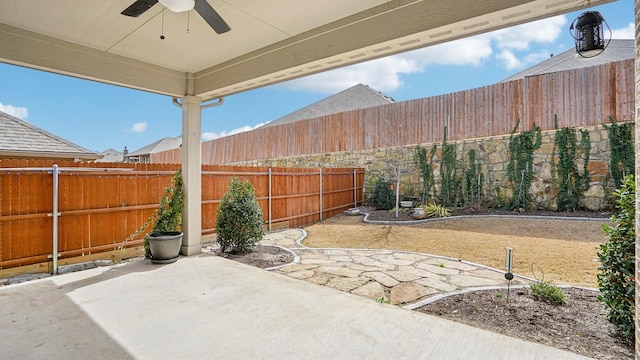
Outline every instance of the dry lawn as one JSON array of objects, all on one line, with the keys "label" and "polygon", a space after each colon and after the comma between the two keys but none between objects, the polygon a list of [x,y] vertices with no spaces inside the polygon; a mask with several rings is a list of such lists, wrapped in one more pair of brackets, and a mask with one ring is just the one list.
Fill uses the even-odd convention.
[{"label": "dry lawn", "polygon": [[551,281],[556,284],[567,284],[597,288],[598,256],[599,244],[606,242],[606,237],[601,227],[608,219],[600,221],[494,218],[451,219],[417,225],[371,225],[362,223],[360,216],[339,215],[323,222],[307,227],[308,237],[304,242],[305,246],[323,248],[358,248],[403,250],[452,257],[501,269],[505,269],[506,247],[513,247],[513,272],[524,276]]}]

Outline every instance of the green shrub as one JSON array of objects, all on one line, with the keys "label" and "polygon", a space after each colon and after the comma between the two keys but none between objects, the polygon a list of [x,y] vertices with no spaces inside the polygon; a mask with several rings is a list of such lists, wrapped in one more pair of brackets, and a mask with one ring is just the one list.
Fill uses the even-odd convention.
[{"label": "green shrub", "polygon": [[391,189],[390,184],[383,179],[384,178],[379,177],[374,184],[371,197],[371,204],[375,209],[380,210],[387,210],[391,209],[395,207],[395,195]]},{"label": "green shrub", "polygon": [[611,225],[603,224],[603,229],[609,239],[608,243],[600,245],[601,252],[597,253],[601,261],[600,272],[597,277],[601,295],[597,298],[605,304],[609,321],[615,325],[620,335],[633,339],[635,332],[634,322],[635,310],[635,266],[634,259],[635,237],[635,184],[633,175],[628,175],[623,180],[621,188],[613,192],[616,199],[616,214],[611,217]]},{"label": "green shrub", "polygon": [[221,247],[221,251],[224,252],[228,249],[238,253],[243,253],[249,251],[261,240],[264,235],[262,212],[258,204],[252,183],[245,181],[240,181],[237,177],[233,177],[229,184],[228,190],[223,197],[222,201],[217,211],[216,228],[217,236],[216,240]]},{"label": "green shrub", "polygon": [[559,287],[548,282],[542,281],[538,281],[530,284],[530,288],[534,297],[538,300],[546,302],[551,304],[560,305],[564,304],[566,300],[566,296]]}]

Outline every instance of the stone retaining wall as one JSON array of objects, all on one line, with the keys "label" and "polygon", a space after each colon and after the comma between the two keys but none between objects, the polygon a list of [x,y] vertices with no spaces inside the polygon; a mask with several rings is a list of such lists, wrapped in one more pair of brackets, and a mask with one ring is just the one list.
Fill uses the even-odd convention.
[{"label": "stone retaining wall", "polygon": [[[374,179],[381,176],[388,180],[393,179],[393,168],[397,166],[401,174],[401,196],[419,197],[422,187],[419,170],[414,158],[417,144],[407,146],[371,149],[310,155],[277,159],[267,159],[236,163],[232,165],[247,165],[271,167],[365,167],[365,187],[369,188]],[[507,178],[509,135],[504,136],[470,139],[455,142],[459,175],[467,166],[467,154],[470,149],[476,149],[476,159],[481,165],[481,171],[484,175],[483,193],[487,199],[499,198],[506,199],[512,198],[514,186]],[[583,128],[589,131],[591,151],[588,167],[590,179],[590,189],[583,194],[583,206],[591,210],[600,210],[608,207],[607,194],[612,184],[607,184],[610,150],[608,131],[602,125]],[[555,199],[558,187],[553,185],[551,161],[553,152],[555,131],[543,131],[542,136],[542,143],[540,148],[534,152],[534,175],[531,186],[531,196],[537,208],[555,210]],[[441,154],[442,146],[438,143],[438,148],[433,160],[437,193],[439,193]],[[433,144],[419,144],[429,151]],[[578,143],[581,135],[578,128],[576,134]],[[577,164],[582,170],[582,163]]]}]

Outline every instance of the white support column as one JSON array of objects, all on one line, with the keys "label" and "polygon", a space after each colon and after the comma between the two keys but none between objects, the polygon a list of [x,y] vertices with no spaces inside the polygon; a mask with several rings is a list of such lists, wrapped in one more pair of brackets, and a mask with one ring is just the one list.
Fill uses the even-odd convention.
[{"label": "white support column", "polygon": [[182,171],[185,195],[184,209],[183,214],[183,241],[180,253],[187,256],[194,255],[201,253],[201,157],[201,98],[187,95],[181,98],[183,116],[182,121]]}]

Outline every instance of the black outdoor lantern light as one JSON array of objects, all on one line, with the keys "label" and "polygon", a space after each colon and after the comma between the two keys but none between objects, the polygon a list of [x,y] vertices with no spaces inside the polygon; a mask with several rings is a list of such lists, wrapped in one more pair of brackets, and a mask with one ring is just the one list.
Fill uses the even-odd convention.
[{"label": "black outdoor lantern light", "polygon": [[[602,15],[596,11],[586,11],[574,20],[570,27],[570,32],[575,41],[576,50],[577,54],[576,57],[589,58],[596,56],[603,52],[608,45],[611,39],[611,30]],[[604,26],[606,26],[609,33],[608,39],[605,39],[604,32]]]}]

